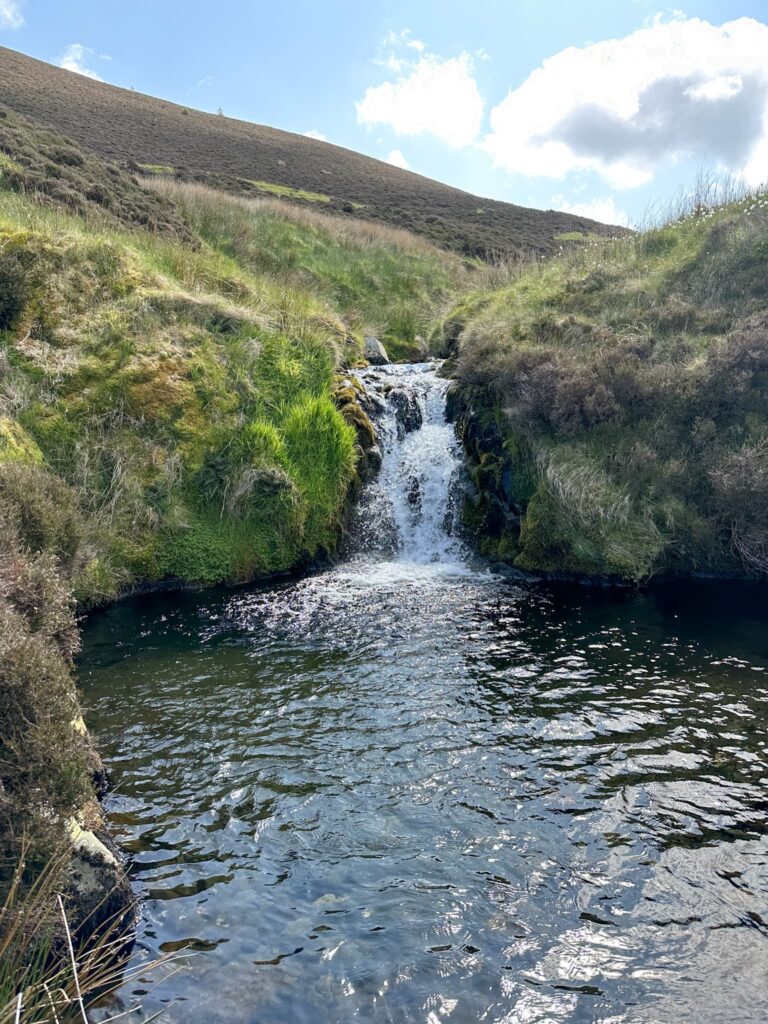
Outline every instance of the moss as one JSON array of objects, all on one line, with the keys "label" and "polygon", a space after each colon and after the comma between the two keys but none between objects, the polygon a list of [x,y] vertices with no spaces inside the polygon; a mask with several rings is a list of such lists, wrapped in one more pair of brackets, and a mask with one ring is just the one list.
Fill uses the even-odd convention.
[{"label": "moss", "polygon": [[169,165],[146,163],[138,164],[139,168],[146,173],[154,175],[174,175],[176,171],[174,167]]},{"label": "moss", "polygon": [[481,491],[494,491],[500,489],[503,466],[503,461],[498,456],[491,452],[482,452],[478,462],[472,466],[471,475],[475,486]]},{"label": "moss", "polygon": [[6,416],[0,416],[0,462],[4,460],[16,462],[39,464],[43,463],[43,455],[39,447],[19,423]]},{"label": "moss", "polygon": [[294,188],[287,186],[269,182],[256,180],[245,180],[246,184],[252,185],[260,191],[270,195],[274,195],[283,198],[296,199],[314,203],[331,203],[331,197],[325,194]]},{"label": "moss", "polygon": [[233,575],[234,560],[231,542],[215,519],[192,522],[183,529],[174,531],[161,540],[161,562],[163,574],[189,582],[204,584],[211,584],[231,579]]},{"label": "moss", "polygon": [[350,402],[342,406],[341,411],[344,421],[354,428],[358,441],[363,449],[369,448],[376,444],[376,433],[372,422],[366,413],[358,403]]},{"label": "moss", "polygon": [[516,432],[506,430],[504,443],[505,457],[505,465],[504,470],[508,477],[502,481],[508,497],[514,501],[516,505],[525,509],[536,490],[538,483],[534,457],[525,438]]}]

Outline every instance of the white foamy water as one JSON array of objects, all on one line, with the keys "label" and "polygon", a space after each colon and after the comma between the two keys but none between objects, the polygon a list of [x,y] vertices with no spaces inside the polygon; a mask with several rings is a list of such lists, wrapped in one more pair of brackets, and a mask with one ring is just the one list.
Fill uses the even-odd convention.
[{"label": "white foamy water", "polygon": [[[367,390],[381,401],[381,410],[375,421],[383,458],[379,476],[366,488],[357,515],[359,553],[363,556],[378,555],[377,570],[394,576],[419,575],[417,567],[440,566],[442,571],[465,571],[463,546],[457,535],[459,477],[461,466],[460,447],[452,425],[447,422],[445,413],[448,382],[438,376],[434,363],[392,366],[360,372],[359,376]],[[411,430],[404,421],[415,417],[421,423]],[[397,414],[404,406],[409,407],[410,415]]]}]

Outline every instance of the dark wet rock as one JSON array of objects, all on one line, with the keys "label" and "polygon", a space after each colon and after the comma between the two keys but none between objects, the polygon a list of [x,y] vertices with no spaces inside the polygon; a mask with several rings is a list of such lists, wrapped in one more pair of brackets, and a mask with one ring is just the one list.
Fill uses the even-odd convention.
[{"label": "dark wet rock", "polygon": [[407,495],[408,504],[412,507],[419,507],[421,500],[421,490],[420,483],[417,477],[412,477],[409,481]]},{"label": "dark wet rock", "polygon": [[363,388],[359,381],[350,378],[338,377],[334,391],[334,400],[345,421],[354,428],[357,436],[358,453],[357,474],[359,483],[365,483],[374,477],[381,466],[382,456],[372,419],[387,407],[381,398]]},{"label": "dark wet rock", "polygon": [[[137,903],[127,875],[115,852],[108,860],[99,849],[82,846],[74,851],[69,868],[65,894],[68,921],[77,945],[88,942],[92,936],[98,936],[106,929],[114,939],[122,938],[126,944],[132,941],[137,912]],[[99,842],[104,846],[109,841],[103,833]]]},{"label": "dark wet rock", "polygon": [[358,400],[360,405],[369,417],[373,420],[379,419],[386,411],[386,402],[384,398],[373,390],[366,390],[360,395]]},{"label": "dark wet rock", "polygon": [[375,445],[366,451],[370,473],[370,477],[375,476],[381,468],[383,458],[383,454],[379,445]]},{"label": "dark wet rock", "polygon": [[[67,920],[76,946],[92,945],[107,938],[116,957],[133,942],[137,911],[137,901],[132,891],[121,852],[107,830],[100,799],[93,797],[86,801],[80,811],[66,822],[66,832],[71,848],[63,879],[62,889]],[[63,934],[56,936],[54,945],[61,948],[58,952],[64,953]]]},{"label": "dark wet rock", "polygon": [[500,563],[511,563],[517,555],[522,514],[521,499],[515,492],[515,474],[512,459],[506,447],[498,410],[488,396],[475,388],[454,382],[449,388],[447,398],[447,413],[461,439],[466,455],[466,484],[462,520],[467,537],[482,554]]},{"label": "dark wet rock", "polygon": [[449,387],[446,393],[446,406],[445,413],[447,422],[452,423],[456,422],[464,407],[464,392],[455,380]]},{"label": "dark wet rock", "polygon": [[423,417],[420,405],[415,395],[403,389],[393,388],[388,395],[389,404],[393,408],[400,432],[404,435],[421,428],[423,421]]}]

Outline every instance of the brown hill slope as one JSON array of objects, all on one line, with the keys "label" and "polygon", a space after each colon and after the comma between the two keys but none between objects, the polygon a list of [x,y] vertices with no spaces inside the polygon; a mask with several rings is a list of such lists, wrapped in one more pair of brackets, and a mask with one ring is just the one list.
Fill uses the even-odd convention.
[{"label": "brown hill slope", "polygon": [[143,167],[144,173],[167,173],[232,191],[257,194],[270,191],[299,202],[317,204],[330,211],[407,227],[441,245],[472,256],[505,255],[529,252],[549,254],[560,244],[559,235],[575,232],[603,232],[605,227],[587,219],[552,211],[541,211],[478,197],[350,150],[269,127],[202,112],[83,77],[0,46],[0,97],[9,107],[63,133],[105,158]]}]

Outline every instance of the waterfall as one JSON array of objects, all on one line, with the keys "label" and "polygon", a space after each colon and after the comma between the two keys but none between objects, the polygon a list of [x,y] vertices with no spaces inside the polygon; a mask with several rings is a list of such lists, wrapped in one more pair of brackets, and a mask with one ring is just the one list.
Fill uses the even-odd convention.
[{"label": "waterfall", "polygon": [[399,562],[426,565],[434,563],[455,564],[462,561],[462,545],[457,535],[461,462],[460,449],[453,427],[445,420],[447,381],[439,377],[433,364],[389,365],[357,372],[368,394],[382,452],[382,464],[377,478],[367,486],[358,507],[354,534],[357,551],[366,556],[376,555]]}]

